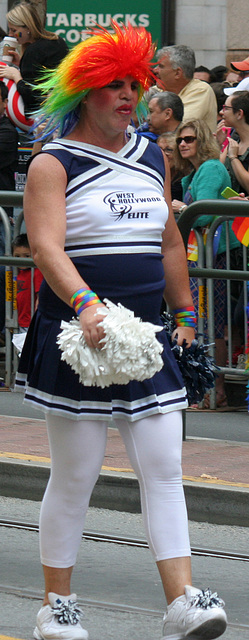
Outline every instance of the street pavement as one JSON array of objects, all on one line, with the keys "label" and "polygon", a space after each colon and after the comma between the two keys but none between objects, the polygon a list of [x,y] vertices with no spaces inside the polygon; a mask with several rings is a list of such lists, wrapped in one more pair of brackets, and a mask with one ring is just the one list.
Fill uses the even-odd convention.
[{"label": "street pavement", "polygon": [[[83,626],[88,629],[90,640],[160,640],[162,636],[162,619],[165,608],[165,601],[161,584],[153,558],[148,549],[110,543],[89,541],[85,538],[81,543],[72,582],[72,591],[78,594],[79,602],[84,612]],[[41,605],[43,590],[43,579],[40,565],[38,532],[34,531],[24,531],[14,528],[1,527],[1,573],[0,596],[1,607],[0,626],[0,640],[9,640],[16,638],[31,640],[37,611]],[[209,587],[225,600],[229,626],[221,640],[249,640],[248,583],[248,563],[234,560],[200,556],[193,553],[192,562],[193,584],[203,588]],[[191,549],[210,549],[248,555],[248,528],[195,522],[189,522]],[[145,533],[141,515],[109,510],[89,508],[84,530],[125,538],[145,540]],[[0,511],[4,519],[38,524],[40,507],[38,502],[0,497]]]},{"label": "street pavement", "polygon": [[[183,479],[190,522],[191,546],[237,551],[248,555],[249,500],[249,447],[248,414],[245,409],[227,412],[187,410],[186,415],[186,438],[183,442]],[[85,615],[84,619],[92,640],[102,637],[138,640],[142,637],[146,640],[161,637],[162,616],[164,604],[157,573],[147,550],[121,550],[113,545],[96,544],[85,541],[80,550],[77,570],[74,575],[74,586]],[[2,517],[25,522],[38,522],[40,502],[49,476],[50,460],[45,421],[42,413],[22,404],[22,395],[1,390],[0,395],[0,502]],[[36,613],[42,598],[42,580],[39,560],[37,534],[4,529],[1,530],[3,551],[0,588],[1,612],[0,640],[31,639]],[[86,529],[102,531],[122,532],[122,535],[144,537],[139,523],[140,505],[138,484],[117,429],[110,423],[106,452],[100,476],[93,493],[91,504],[95,509],[89,510]],[[231,561],[193,557],[193,583],[216,588],[225,600],[229,617],[229,624],[223,640],[249,640],[247,583],[248,583],[247,563]],[[98,566],[97,582],[95,570]]]},{"label": "street pavement", "polygon": [[[216,411],[195,411],[187,410],[186,415],[186,439],[183,443],[183,479],[189,515],[190,519],[221,524],[234,524],[249,527],[249,441],[247,429],[248,411],[233,411],[221,413]],[[43,414],[22,406],[22,395],[3,391],[0,394],[0,448],[0,491],[2,495],[34,500],[41,500],[49,475],[50,465],[49,448]],[[110,423],[107,446],[101,474],[94,490],[91,504],[96,507],[134,512],[140,512],[140,504],[138,484],[117,429]],[[234,432],[241,421],[244,425],[242,431],[248,440],[240,441],[221,438],[196,437],[187,435],[192,421],[199,425],[198,433],[208,434],[209,427],[217,422],[224,435],[229,416],[230,425],[234,424]],[[11,415],[12,404],[15,411]]]}]

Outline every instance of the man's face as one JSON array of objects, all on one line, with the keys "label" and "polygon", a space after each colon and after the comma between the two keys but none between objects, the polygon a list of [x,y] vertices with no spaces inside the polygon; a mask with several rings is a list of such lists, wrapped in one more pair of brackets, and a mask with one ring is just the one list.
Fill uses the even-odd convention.
[{"label": "man's face", "polygon": [[157,98],[155,97],[150,100],[148,107],[149,107],[149,113],[147,119],[149,127],[149,131],[150,131],[158,135],[165,131],[165,125],[166,119],[165,114],[165,110],[161,110],[158,105]]},{"label": "man's face", "polygon": [[4,113],[7,105],[7,98],[3,100],[0,92],[0,115],[1,117]]},{"label": "man's face", "polygon": [[173,92],[177,94],[179,90],[178,88],[178,84],[177,80],[179,76],[179,69],[173,69],[169,58],[167,55],[160,57],[157,65],[155,68],[155,72],[159,79],[157,85],[165,90]]}]

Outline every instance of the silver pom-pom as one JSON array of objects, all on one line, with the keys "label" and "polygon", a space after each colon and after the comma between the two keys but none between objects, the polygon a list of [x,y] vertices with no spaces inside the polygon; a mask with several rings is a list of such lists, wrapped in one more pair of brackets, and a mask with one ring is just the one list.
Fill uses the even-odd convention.
[{"label": "silver pom-pom", "polygon": [[134,316],[134,312],[126,308],[120,304],[116,305],[109,300],[104,299],[106,307],[97,309],[96,314],[106,317],[98,323],[104,328],[105,338],[101,341],[104,345],[100,350],[87,346],[78,318],[68,322],[62,321],[61,326],[62,332],[58,335],[57,342],[62,352],[61,358],[68,363],[79,377],[84,386],[97,386],[104,388],[114,384],[126,384],[131,380],[140,381],[151,378],[154,374],[162,369],[163,363],[161,355],[163,348],[154,335],[164,328],[147,322],[143,322],[140,318]]},{"label": "silver pom-pom", "polygon": [[68,599],[68,602],[63,602],[59,599],[57,599],[55,605],[52,609],[54,616],[58,619],[58,623],[63,624],[67,624],[76,625],[80,619],[82,612],[77,603]]},{"label": "silver pom-pom", "polygon": [[195,606],[198,608],[208,609],[214,607],[219,607],[223,608],[225,605],[224,601],[218,596],[217,592],[212,593],[210,589],[208,588],[209,589],[202,590],[197,594],[191,598],[191,599],[188,606]]}]

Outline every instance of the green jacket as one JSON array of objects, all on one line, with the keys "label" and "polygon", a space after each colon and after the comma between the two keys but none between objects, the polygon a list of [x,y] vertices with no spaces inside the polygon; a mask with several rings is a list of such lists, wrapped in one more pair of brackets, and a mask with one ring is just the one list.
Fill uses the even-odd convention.
[{"label": "green jacket", "polygon": [[[212,199],[223,199],[221,193],[227,186],[231,186],[231,181],[227,170],[219,159],[211,159],[204,162],[197,171],[193,170],[190,174],[182,178],[183,200],[187,191],[191,193],[192,200],[193,202],[201,200]],[[209,224],[213,221],[213,216],[204,215],[199,217],[193,226],[194,228],[207,226]],[[225,224],[222,224],[222,229],[218,249],[218,253],[223,253],[226,249],[226,239]],[[232,221],[229,222],[230,236],[230,247],[231,249],[239,246],[240,244],[231,228],[232,224]]]}]

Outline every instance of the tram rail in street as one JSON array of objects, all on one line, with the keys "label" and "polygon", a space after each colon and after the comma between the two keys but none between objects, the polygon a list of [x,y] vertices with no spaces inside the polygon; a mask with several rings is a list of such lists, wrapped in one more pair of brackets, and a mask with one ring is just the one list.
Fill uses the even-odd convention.
[{"label": "tram rail in street", "polygon": [[[89,541],[98,542],[104,542],[121,545],[149,549],[148,543],[144,540],[138,538],[126,537],[122,537],[115,535],[98,532],[88,531],[84,531],[82,538]],[[192,547],[191,550],[193,556],[203,556],[228,560],[232,560],[244,562],[249,562],[249,555],[221,550],[205,549],[201,547]],[[18,529],[25,531],[30,531],[39,532],[39,525],[34,523],[26,523],[21,521],[17,521],[4,519],[0,519],[0,527],[4,527]]]}]

